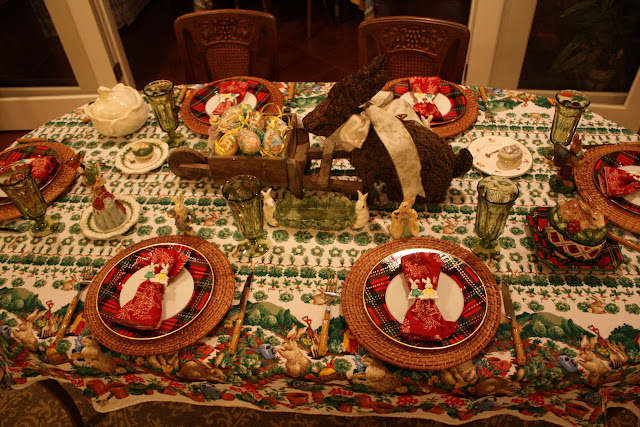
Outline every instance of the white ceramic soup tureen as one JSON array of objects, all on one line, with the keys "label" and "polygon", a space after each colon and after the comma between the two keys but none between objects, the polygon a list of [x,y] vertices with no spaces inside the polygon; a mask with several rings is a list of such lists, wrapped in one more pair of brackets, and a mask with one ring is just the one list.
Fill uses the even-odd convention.
[{"label": "white ceramic soup tureen", "polygon": [[95,128],[102,134],[108,136],[122,136],[130,134],[138,130],[146,121],[149,112],[149,108],[138,91],[131,87],[118,83],[115,87],[109,88],[101,86],[98,90],[98,97],[94,103],[85,106],[85,113],[91,120]]}]

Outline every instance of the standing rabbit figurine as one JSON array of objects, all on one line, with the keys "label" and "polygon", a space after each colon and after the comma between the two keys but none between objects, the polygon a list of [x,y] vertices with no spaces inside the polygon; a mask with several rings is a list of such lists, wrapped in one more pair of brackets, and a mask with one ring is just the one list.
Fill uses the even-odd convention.
[{"label": "standing rabbit figurine", "polygon": [[263,214],[265,222],[269,225],[273,227],[280,226],[276,219],[274,215],[275,211],[275,202],[271,195],[271,188],[269,188],[265,191],[261,191],[263,199]]},{"label": "standing rabbit figurine", "polygon": [[418,216],[416,211],[412,207],[415,201],[415,197],[404,200],[398,209],[393,212],[391,216],[391,224],[389,228],[389,231],[393,238],[401,238],[418,236],[419,231]]},{"label": "standing rabbit figurine", "polygon": [[171,196],[175,206],[167,211],[168,217],[174,218],[176,227],[181,234],[194,235],[196,234],[191,225],[195,220],[195,214],[191,209],[187,209],[184,204],[184,194],[180,193],[179,197]]},{"label": "standing rabbit figurine", "polygon": [[361,229],[367,225],[369,221],[369,209],[366,200],[369,193],[362,194],[361,190],[357,190],[358,195],[358,199],[355,206],[355,221],[351,228],[354,229]]}]

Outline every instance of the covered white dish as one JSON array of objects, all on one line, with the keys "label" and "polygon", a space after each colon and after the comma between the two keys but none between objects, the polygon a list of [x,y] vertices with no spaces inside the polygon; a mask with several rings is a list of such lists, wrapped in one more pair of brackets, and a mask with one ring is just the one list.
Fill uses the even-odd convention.
[{"label": "covered white dish", "polygon": [[98,97],[95,102],[86,106],[85,111],[86,115],[90,118],[95,128],[102,134],[108,136],[122,136],[130,134],[138,130],[146,121],[149,112],[149,108],[138,91],[131,87],[119,83],[111,89],[101,86],[98,90]]}]

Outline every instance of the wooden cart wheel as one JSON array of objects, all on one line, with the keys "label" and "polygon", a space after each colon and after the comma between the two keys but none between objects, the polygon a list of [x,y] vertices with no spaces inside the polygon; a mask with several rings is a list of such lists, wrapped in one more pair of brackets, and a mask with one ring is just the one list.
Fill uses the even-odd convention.
[{"label": "wooden cart wheel", "polygon": [[172,172],[179,177],[183,179],[196,180],[206,176],[211,176],[210,168],[206,157],[196,150],[188,147],[181,147],[183,148],[178,148],[171,152],[168,158],[168,164]]}]

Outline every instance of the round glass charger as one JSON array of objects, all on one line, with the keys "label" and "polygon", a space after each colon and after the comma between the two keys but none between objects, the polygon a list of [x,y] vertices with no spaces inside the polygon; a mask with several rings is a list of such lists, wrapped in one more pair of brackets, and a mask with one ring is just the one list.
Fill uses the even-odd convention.
[{"label": "round glass charger", "polygon": [[[395,342],[404,346],[423,350],[444,349],[458,345],[471,337],[481,327],[486,315],[486,292],[482,281],[472,268],[463,261],[453,256],[438,250],[424,249],[408,249],[388,255],[376,265],[368,276],[363,291],[365,309],[371,321],[381,332]],[[457,321],[457,328],[453,335],[440,342],[426,341],[419,341],[407,338],[400,334],[400,330],[404,316],[412,303],[407,298],[409,291],[401,267],[401,257],[417,252],[433,253],[439,256],[442,262],[442,267],[437,291],[440,298],[435,301],[445,320]]]},{"label": "round glass charger", "polygon": [[[109,270],[101,281],[97,283],[98,289],[96,305],[98,316],[103,325],[116,335],[132,340],[153,340],[173,334],[186,327],[198,317],[211,298],[214,285],[213,270],[208,260],[197,250],[187,245],[163,243],[146,246],[122,258]],[[144,273],[147,272],[153,250],[161,247],[175,250],[184,253],[189,259],[182,271],[172,279],[166,289],[163,301],[163,321],[157,330],[140,330],[118,324],[114,319],[120,307],[134,296],[138,285],[144,281]]]},{"label": "round glass charger", "polygon": [[[33,159],[45,157],[49,156],[54,157],[56,161],[53,168],[45,178],[38,182],[38,187],[40,191],[44,190],[56,177],[61,168],[62,164],[61,158],[59,154],[55,149],[48,146],[41,146],[35,143],[34,145],[22,146],[7,150],[0,153],[0,165],[9,164],[20,161],[30,163]],[[6,195],[4,191],[0,190],[0,206],[13,203]]]},{"label": "round glass charger", "polygon": [[[442,79],[440,82],[440,89],[438,95],[441,95],[449,99],[450,103],[448,110],[444,114],[442,118],[431,120],[430,126],[434,127],[450,123],[459,119],[465,114],[466,110],[467,100],[464,93],[455,85]],[[386,89],[393,93],[395,98],[401,98],[406,100],[413,105],[409,100],[413,100],[411,93],[409,79],[402,79],[393,83]]]},{"label": "round glass charger", "polygon": [[613,203],[630,212],[640,215],[640,192],[635,192],[622,197],[616,197],[608,196],[605,190],[606,186],[604,176],[605,167],[616,167],[632,173],[640,173],[640,152],[636,151],[617,151],[603,156],[596,161],[593,171],[593,176],[594,182],[598,190]]}]

